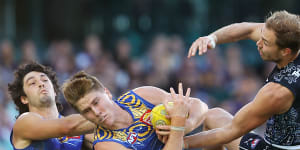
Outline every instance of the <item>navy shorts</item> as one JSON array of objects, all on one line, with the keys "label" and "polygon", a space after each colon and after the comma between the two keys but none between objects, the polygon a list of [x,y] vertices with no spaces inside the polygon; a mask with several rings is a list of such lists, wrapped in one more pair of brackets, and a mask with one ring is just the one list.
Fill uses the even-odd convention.
[{"label": "navy shorts", "polygon": [[283,150],[272,146],[264,141],[264,139],[260,136],[256,134],[252,133],[247,133],[249,134],[244,135],[241,140],[239,147],[240,147],[240,150]]}]

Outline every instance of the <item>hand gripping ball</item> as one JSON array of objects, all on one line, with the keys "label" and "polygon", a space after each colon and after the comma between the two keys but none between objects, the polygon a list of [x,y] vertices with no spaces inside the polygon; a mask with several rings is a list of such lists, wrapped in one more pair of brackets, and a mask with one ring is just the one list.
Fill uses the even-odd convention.
[{"label": "hand gripping ball", "polygon": [[[156,106],[152,109],[151,114],[151,122],[153,126],[153,128],[156,128],[157,125],[169,125],[171,124],[171,120],[167,118],[166,117],[167,113],[165,108],[163,104],[160,104]],[[168,105],[172,105],[174,103],[170,103],[169,101]]]}]

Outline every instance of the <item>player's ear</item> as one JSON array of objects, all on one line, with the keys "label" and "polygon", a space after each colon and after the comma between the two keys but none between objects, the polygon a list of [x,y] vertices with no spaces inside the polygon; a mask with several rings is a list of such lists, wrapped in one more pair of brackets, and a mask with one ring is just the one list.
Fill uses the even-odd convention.
[{"label": "player's ear", "polygon": [[288,55],[292,53],[292,50],[289,48],[284,48],[281,52],[282,56],[284,56]]},{"label": "player's ear", "polygon": [[104,88],[105,93],[109,96],[110,99],[112,99],[112,95],[110,91],[106,88]]},{"label": "player's ear", "polygon": [[24,104],[28,104],[28,100],[26,96],[21,96],[20,98],[22,103]]}]

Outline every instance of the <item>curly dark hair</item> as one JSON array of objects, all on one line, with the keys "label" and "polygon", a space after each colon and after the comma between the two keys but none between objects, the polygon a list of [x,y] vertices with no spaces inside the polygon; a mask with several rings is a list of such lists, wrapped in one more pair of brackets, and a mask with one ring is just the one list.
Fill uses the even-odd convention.
[{"label": "curly dark hair", "polygon": [[58,95],[60,91],[59,88],[58,82],[56,77],[56,73],[49,67],[44,66],[36,62],[29,62],[31,63],[24,64],[19,66],[19,67],[14,73],[14,80],[12,83],[8,84],[8,89],[9,93],[15,104],[18,111],[19,111],[19,115],[17,116],[18,118],[21,114],[29,111],[29,108],[27,104],[23,104],[21,101],[21,96],[26,96],[23,86],[23,80],[25,76],[29,73],[33,71],[45,73],[51,81],[53,85],[54,89],[54,90],[56,93],[55,101],[59,112],[63,109],[61,104],[58,99]]}]

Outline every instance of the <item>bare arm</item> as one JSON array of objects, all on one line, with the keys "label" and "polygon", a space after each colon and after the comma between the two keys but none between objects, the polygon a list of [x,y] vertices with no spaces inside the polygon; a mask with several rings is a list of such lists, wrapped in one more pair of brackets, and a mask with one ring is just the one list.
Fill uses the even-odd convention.
[{"label": "bare arm", "polygon": [[232,121],[227,125],[223,127],[199,133],[185,138],[185,142],[187,142],[191,148],[196,147],[201,147],[214,146],[228,143],[237,138],[245,134],[262,124],[274,114],[280,114],[286,112],[291,106],[293,102],[294,97],[290,90],[276,83],[268,83],[259,91],[254,100],[242,108],[234,117]]},{"label": "bare arm", "polygon": [[122,145],[118,143],[114,142],[99,142],[95,145],[94,149],[95,147],[95,150],[131,150],[129,149],[128,149]]},{"label": "bare arm", "polygon": [[95,126],[94,124],[88,121],[80,115],[78,114],[70,115],[70,116],[59,119],[44,119],[39,115],[35,113],[26,113],[18,118],[13,129],[14,133],[14,137],[18,137],[25,140],[41,140],[45,139],[50,138],[60,137],[68,135],[69,136],[81,135],[87,133],[92,133]]},{"label": "bare arm", "polygon": [[[185,135],[184,131],[180,131],[170,130],[170,134],[168,138],[168,140],[163,149],[164,150],[182,150],[183,144],[183,136]],[[174,126],[179,127],[183,127],[185,126],[185,122],[186,118],[184,117],[173,117],[171,120],[171,125]]]},{"label": "bare arm", "polygon": [[216,37],[216,41],[215,41],[217,44],[228,43],[234,42],[246,39],[250,39],[254,41],[258,41],[260,37],[260,33],[262,26],[263,28],[264,23],[252,23],[245,22],[241,23],[237,23],[226,26],[212,33],[211,35],[215,35]]},{"label": "bare arm", "polygon": [[207,52],[207,49],[213,49],[215,45],[215,44],[219,44],[235,42],[240,40],[249,39],[253,40],[254,41],[258,41],[260,37],[260,33],[261,29],[264,25],[264,23],[252,23],[245,22],[241,23],[237,23],[226,26],[212,33],[208,36],[200,37],[196,40],[193,43],[189,50],[188,57],[196,56],[195,55],[198,49],[199,51],[199,55],[203,55],[202,54]]},{"label": "bare arm", "polygon": [[85,134],[84,139],[84,146],[88,149],[92,150],[93,148],[93,144],[94,134],[92,133],[90,134]]}]

